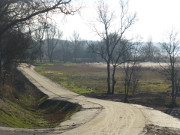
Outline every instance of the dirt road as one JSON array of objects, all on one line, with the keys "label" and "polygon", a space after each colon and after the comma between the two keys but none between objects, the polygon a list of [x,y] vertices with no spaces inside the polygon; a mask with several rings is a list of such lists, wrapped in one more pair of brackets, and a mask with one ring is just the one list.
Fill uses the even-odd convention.
[{"label": "dirt road", "polygon": [[140,133],[145,125],[145,120],[141,112],[136,108],[132,106],[120,103],[113,102],[109,101],[96,100],[92,99],[88,99],[89,101],[98,103],[104,107],[100,114],[90,121],[83,125],[79,127],[64,133],[63,135],[109,135],[136,135]]},{"label": "dirt road", "polygon": [[[71,102],[79,103],[83,107],[82,111],[81,111],[77,113],[69,120],[60,124],[55,130],[54,133],[55,134],[61,130],[62,130],[62,127],[69,127],[74,129],[70,130],[69,130],[65,132],[62,131],[64,135],[122,135],[137,135],[142,131],[145,126],[145,119],[141,111],[137,108],[131,105],[126,104],[117,102],[107,101],[96,99],[84,97],[74,93],[54,83],[48,79],[40,75],[33,70],[24,66],[19,67],[19,68],[26,76],[29,80],[52,99],[67,100]],[[75,127],[77,128],[73,128],[73,126]]]},{"label": "dirt road", "polygon": [[[82,107],[81,111],[72,116],[69,120],[65,121],[55,128],[51,129],[47,129],[35,130],[36,132],[49,134],[50,135],[56,134],[69,135],[132,135],[145,134],[145,132],[142,132],[146,124],[151,124],[158,125],[163,127],[167,127],[180,128],[180,121],[174,118],[163,113],[152,109],[137,105],[133,105],[116,102],[102,100],[90,98],[85,97],[74,93],[58,85],[46,78],[40,75],[26,65],[20,65],[19,69],[31,82],[43,92],[48,95],[52,99],[65,100],[76,103],[80,104]],[[14,129],[10,128],[11,131],[27,131],[23,129]],[[4,130],[1,127],[0,130]],[[32,132],[34,130],[29,130]]]}]

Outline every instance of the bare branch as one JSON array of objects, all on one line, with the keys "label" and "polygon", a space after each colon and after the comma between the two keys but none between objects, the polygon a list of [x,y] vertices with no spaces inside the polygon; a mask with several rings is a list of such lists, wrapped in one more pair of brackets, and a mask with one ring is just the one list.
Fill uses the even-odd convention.
[{"label": "bare branch", "polygon": [[[11,16],[11,21],[10,21],[1,29],[0,30],[0,35],[1,35],[9,29],[16,25],[16,24],[24,22],[29,20],[34,17],[44,13],[47,13],[51,11],[55,11],[59,10],[61,13],[68,14],[72,14],[78,10],[73,10],[71,6],[70,5],[71,0],[57,0],[53,2],[57,2],[55,3],[52,2],[54,1],[43,0],[37,1],[29,1],[23,2],[20,0],[16,0],[15,3],[10,1],[8,7],[10,7],[10,8],[4,8],[6,9],[4,12],[9,15]],[[12,9],[14,15],[12,17],[12,14],[8,12],[10,12],[11,11],[11,7],[14,7]],[[0,14],[1,16],[1,12]]]}]

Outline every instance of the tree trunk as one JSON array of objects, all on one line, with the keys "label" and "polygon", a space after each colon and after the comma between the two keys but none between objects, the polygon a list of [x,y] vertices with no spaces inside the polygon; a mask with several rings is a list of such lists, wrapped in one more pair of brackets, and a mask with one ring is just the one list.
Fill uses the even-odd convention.
[{"label": "tree trunk", "polygon": [[43,58],[42,54],[42,50],[40,48],[39,57],[40,62],[42,62],[42,56]]},{"label": "tree trunk", "polygon": [[107,93],[109,96],[111,94],[110,81],[110,60],[108,60],[107,63],[107,84],[108,88]]},{"label": "tree trunk", "polygon": [[176,86],[175,93],[175,100],[176,100],[178,92],[179,92],[180,85],[179,82],[180,84],[179,79],[176,79],[175,88]]},{"label": "tree trunk", "polygon": [[51,55],[49,58],[49,62],[52,63],[53,63],[53,57]]},{"label": "tree trunk", "polygon": [[2,83],[2,64],[1,55],[0,57],[0,87]]},{"label": "tree trunk", "polygon": [[40,62],[42,62],[42,41],[40,41],[39,52],[40,50],[39,59],[40,57]]},{"label": "tree trunk", "polygon": [[127,103],[128,101],[127,86],[127,80],[125,80],[125,93],[124,102]]},{"label": "tree trunk", "polygon": [[42,55],[40,53],[40,57],[38,58],[40,58],[40,62],[42,62]]},{"label": "tree trunk", "polygon": [[175,78],[176,74],[175,76],[175,71],[174,60],[175,62],[174,58],[170,57],[171,67],[171,79],[172,87],[172,91],[171,95],[172,97],[171,101],[172,103],[171,102],[172,107],[175,107],[176,105],[175,92]]},{"label": "tree trunk", "polygon": [[171,92],[172,99],[171,100],[172,104],[171,102],[173,108],[176,104],[175,95],[175,88],[174,79],[172,79],[172,94]]},{"label": "tree trunk", "polygon": [[1,37],[0,38],[0,87],[2,85],[3,79],[3,75],[2,68],[3,70],[2,57],[2,50]]},{"label": "tree trunk", "polygon": [[114,94],[115,84],[116,84],[115,75],[116,69],[116,65],[113,65],[113,69],[112,78],[112,94]]}]

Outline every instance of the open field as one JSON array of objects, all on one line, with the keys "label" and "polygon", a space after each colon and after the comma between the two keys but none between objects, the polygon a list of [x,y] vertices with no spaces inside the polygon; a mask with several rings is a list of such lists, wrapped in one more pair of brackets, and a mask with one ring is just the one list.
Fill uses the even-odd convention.
[{"label": "open field", "polygon": [[[70,89],[75,92],[80,94],[85,93],[93,93],[91,92],[98,93],[105,93],[107,88],[106,83],[106,68],[104,64],[100,63],[99,65],[97,64],[66,64],[46,65],[38,66],[36,67],[36,71],[58,83]],[[154,68],[148,67],[147,66],[147,65],[141,69],[138,74],[139,74],[139,78],[138,93],[151,92],[165,92],[170,91],[170,87],[169,89],[170,84],[166,79],[160,72],[159,70],[155,70]],[[115,89],[115,93],[124,93],[124,88],[122,80],[123,76],[123,72],[121,68],[117,69],[116,78],[117,81]]]}]

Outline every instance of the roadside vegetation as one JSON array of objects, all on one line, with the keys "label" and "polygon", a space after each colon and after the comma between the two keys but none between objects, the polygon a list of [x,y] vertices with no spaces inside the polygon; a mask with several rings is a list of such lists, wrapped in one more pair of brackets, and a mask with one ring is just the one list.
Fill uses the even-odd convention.
[{"label": "roadside vegetation", "polygon": [[[66,120],[81,108],[79,105],[68,102],[62,101],[53,100],[49,100],[47,96],[38,90],[30,83],[17,71],[16,72],[16,73],[7,78],[3,88],[0,92],[1,93],[0,102],[0,126],[4,126],[20,128],[51,128],[56,126],[61,122]],[[11,80],[13,77],[13,81]]]},{"label": "roadside vegetation", "polygon": [[[58,0],[54,1],[44,0],[39,1],[31,0],[33,1],[11,0],[2,0],[0,3],[0,57],[0,126],[4,126],[24,128],[43,128],[54,127],[62,121],[67,119],[74,113],[80,109],[80,106],[72,103],[61,101],[52,101],[47,99],[47,96],[40,92],[33,86],[24,78],[15,71],[17,64],[23,61],[29,61],[37,58],[37,54],[41,59],[42,55],[42,46],[45,32],[46,30],[46,37],[48,37],[48,43],[52,43],[51,45],[55,47],[54,38],[59,38],[60,31],[53,31],[57,30],[54,25],[56,25],[51,20],[52,13],[65,14],[63,15],[74,14],[78,9],[73,7],[71,1],[67,0]],[[48,53],[49,58],[52,62],[51,56],[54,50],[54,47],[49,47]]]}]

